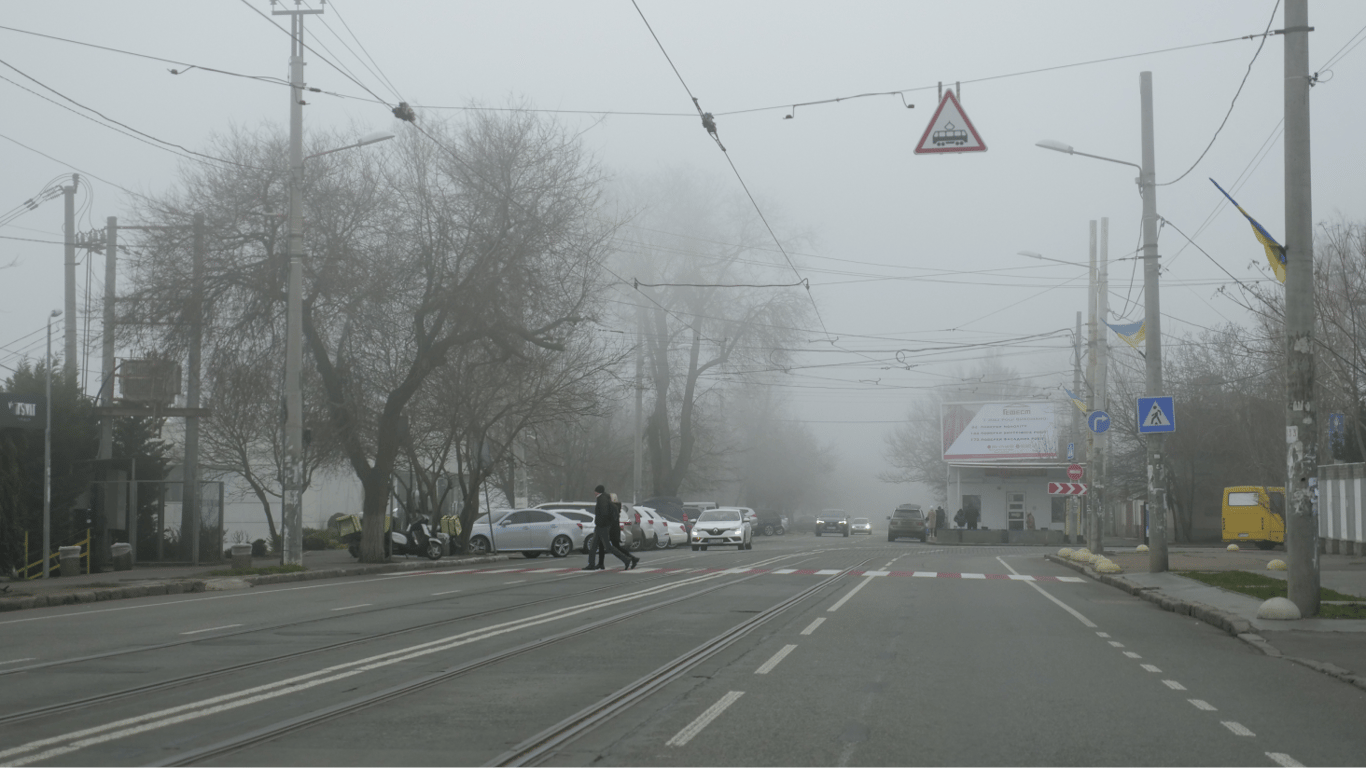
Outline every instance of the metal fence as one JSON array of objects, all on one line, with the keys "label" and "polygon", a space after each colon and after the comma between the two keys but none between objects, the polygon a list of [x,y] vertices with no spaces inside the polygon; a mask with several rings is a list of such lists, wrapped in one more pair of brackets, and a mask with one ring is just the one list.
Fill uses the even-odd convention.
[{"label": "metal fence", "polygon": [[1318,520],[1319,536],[1327,552],[1334,553],[1345,551],[1348,555],[1361,548],[1364,543],[1363,511],[1366,474],[1366,463],[1324,465],[1319,468],[1319,509]]}]

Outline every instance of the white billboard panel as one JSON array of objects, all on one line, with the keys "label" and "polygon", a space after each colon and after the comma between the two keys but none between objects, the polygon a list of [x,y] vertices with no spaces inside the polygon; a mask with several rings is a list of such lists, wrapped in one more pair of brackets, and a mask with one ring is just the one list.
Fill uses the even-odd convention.
[{"label": "white billboard panel", "polygon": [[941,405],[941,420],[943,440],[943,457],[945,461],[977,461],[1057,458],[1056,406],[1048,401],[949,403]]}]

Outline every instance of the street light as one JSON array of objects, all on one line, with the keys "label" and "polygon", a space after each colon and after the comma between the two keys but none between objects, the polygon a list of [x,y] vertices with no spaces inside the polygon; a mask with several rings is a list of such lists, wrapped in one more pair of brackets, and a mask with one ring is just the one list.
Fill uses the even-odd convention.
[{"label": "street light", "polygon": [[51,425],[52,399],[51,390],[52,368],[51,335],[52,320],[63,315],[62,310],[52,310],[47,321],[46,374],[46,413],[44,459],[43,520],[43,579],[50,578],[51,498]]},{"label": "street light", "polygon": [[[1151,72],[1140,72],[1141,123],[1141,165],[1125,161],[1076,151],[1071,145],[1053,140],[1045,140],[1035,143],[1041,148],[1136,167],[1141,172],[1137,180],[1142,198],[1143,221],[1142,226],[1144,263],[1146,395],[1150,397],[1162,396],[1163,388],[1157,244],[1155,170]],[[1148,502],[1150,526],[1149,572],[1161,572],[1168,570],[1168,555],[1166,533],[1165,469],[1162,461],[1163,437],[1162,433],[1147,433]]]},{"label": "street light", "polygon": [[1078,262],[1074,262],[1055,259],[1041,255],[1035,252],[1027,251],[1018,251],[1017,255],[1025,256],[1031,258],[1053,262],[1073,266],[1078,266],[1084,268],[1089,268],[1089,265]]},{"label": "street light", "polygon": [[[283,493],[281,558],[284,565],[302,565],[302,472],[301,459],[303,438],[301,377],[302,355],[302,313],[301,309],[302,277],[301,259],[303,250],[302,209],[303,166],[305,159],[302,152],[302,118],[296,104],[292,104],[290,205],[287,234],[287,251],[289,262],[289,273],[287,307],[287,339],[285,380],[286,422],[285,426],[286,462]],[[376,143],[394,138],[391,132],[376,132],[363,137],[356,143],[313,154],[310,158]]]}]

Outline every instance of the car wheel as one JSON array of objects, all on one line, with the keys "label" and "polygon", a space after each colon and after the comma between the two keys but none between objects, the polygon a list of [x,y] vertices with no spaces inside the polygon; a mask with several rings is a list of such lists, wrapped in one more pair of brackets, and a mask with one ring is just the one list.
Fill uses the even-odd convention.
[{"label": "car wheel", "polygon": [[776,534],[780,536],[785,534],[786,530],[783,526],[779,526],[774,530],[776,530]]},{"label": "car wheel", "polygon": [[1255,543],[1258,549],[1265,550],[1270,550],[1274,549],[1277,543],[1272,541],[1257,541]]},{"label": "car wheel", "polygon": [[653,534],[652,546],[649,548],[655,550],[662,549],[659,539],[658,534]]},{"label": "car wheel", "polygon": [[589,534],[585,535],[583,551],[585,553],[593,552],[596,543],[595,534]]},{"label": "car wheel", "polygon": [[437,560],[441,558],[443,553],[443,549],[440,540],[432,539],[427,543],[426,556],[432,560]]},{"label": "car wheel", "polygon": [[844,537],[848,537],[849,535],[849,530],[848,532],[847,528],[843,534]]},{"label": "car wheel", "polygon": [[488,539],[483,535],[471,537],[469,544],[469,553],[476,555],[482,555],[487,554],[490,550],[490,544]]},{"label": "car wheel", "polygon": [[631,540],[628,546],[628,551],[639,551],[642,547],[642,540],[632,536]]},{"label": "car wheel", "polygon": [[691,548],[693,552],[699,551],[699,546],[697,545],[692,545]]},{"label": "car wheel", "polygon": [[568,556],[573,549],[572,540],[567,536],[559,535],[552,541],[550,551],[553,557],[558,558],[563,558]]},{"label": "car wheel", "polygon": [[701,547],[701,551],[707,551],[708,547],[706,545],[702,545]]},{"label": "car wheel", "polygon": [[775,535],[775,527],[770,524],[766,524],[762,531],[763,535],[770,536]]},{"label": "car wheel", "polygon": [[896,539],[896,537],[890,533],[889,533],[887,537],[888,542],[894,542]]},{"label": "car wheel", "polygon": [[746,543],[745,549],[750,550],[752,550],[753,545],[752,541]]}]

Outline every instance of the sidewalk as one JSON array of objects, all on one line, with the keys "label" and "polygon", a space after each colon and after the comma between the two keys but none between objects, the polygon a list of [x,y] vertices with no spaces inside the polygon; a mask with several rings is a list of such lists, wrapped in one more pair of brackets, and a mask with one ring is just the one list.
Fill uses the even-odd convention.
[{"label": "sidewalk", "polygon": [[[1219,571],[1242,570],[1284,579],[1286,572],[1265,570],[1267,562],[1287,557],[1282,550],[1229,552],[1222,548],[1170,546],[1167,573],[1148,573],[1148,553],[1135,553],[1133,541],[1106,545],[1107,557],[1124,569],[1123,575],[1096,574],[1091,568],[1050,555],[1045,557],[1182,615],[1190,615],[1231,633],[1270,656],[1282,657],[1366,689],[1366,620],[1324,619],[1312,618],[1289,621],[1257,619],[1257,613],[1263,600],[1212,586],[1178,575],[1178,571]],[[1366,599],[1366,557],[1320,554],[1320,586]]]},{"label": "sidewalk", "polygon": [[[418,557],[396,557],[383,564],[360,564],[345,549],[303,552],[304,572],[249,576],[232,576],[232,562],[200,566],[140,564],[132,570],[8,582],[0,587],[8,590],[0,594],[0,612],[32,608],[159,595],[249,588],[257,585],[454,567],[507,560],[508,556],[447,557],[434,561]],[[278,557],[253,558],[253,568],[279,565]]]}]

